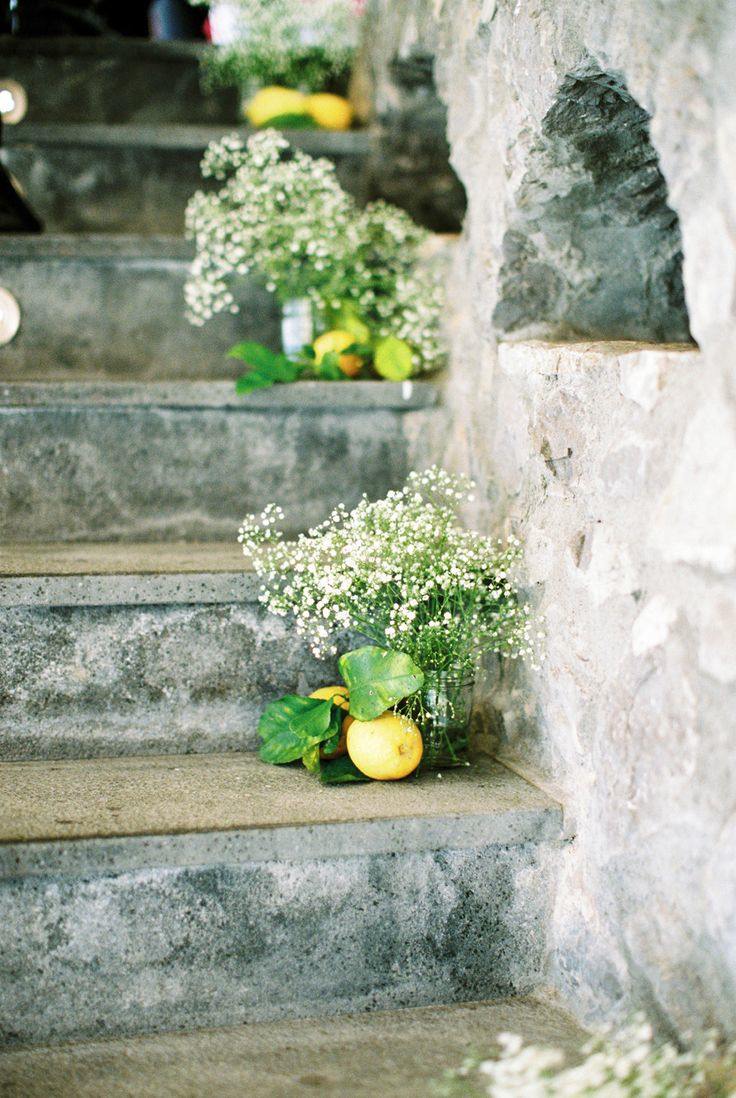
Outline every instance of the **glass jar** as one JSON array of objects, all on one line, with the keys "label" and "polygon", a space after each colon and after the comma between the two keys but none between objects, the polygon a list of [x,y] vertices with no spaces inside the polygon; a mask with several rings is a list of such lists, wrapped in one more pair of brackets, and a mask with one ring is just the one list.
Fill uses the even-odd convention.
[{"label": "glass jar", "polygon": [[444,672],[426,672],[420,698],[418,721],[424,746],[421,768],[437,770],[470,765],[468,757],[474,684],[474,676],[468,673],[448,671]]},{"label": "glass jar", "polygon": [[314,335],[314,329],[312,303],[309,298],[293,298],[284,302],[282,308],[281,333],[282,348],[285,355],[289,357],[295,356],[301,352],[304,346],[312,343]]}]

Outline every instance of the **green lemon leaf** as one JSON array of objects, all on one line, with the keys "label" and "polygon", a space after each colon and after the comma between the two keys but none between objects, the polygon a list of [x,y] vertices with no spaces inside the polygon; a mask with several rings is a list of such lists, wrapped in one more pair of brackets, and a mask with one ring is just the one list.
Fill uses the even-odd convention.
[{"label": "green lemon leaf", "polygon": [[280,764],[291,762],[302,757],[308,749],[317,745],[332,734],[331,724],[333,704],[328,700],[305,698],[294,695],[288,695],[270,704],[263,713],[259,722],[258,731],[263,741],[259,753],[261,759],[269,763]]},{"label": "green lemon leaf", "polygon": [[236,382],[236,393],[239,395],[246,395],[255,390],[272,386],[275,381],[255,370],[241,377]]},{"label": "green lemon leaf", "polygon": [[303,371],[303,365],[294,362],[282,353],[276,353],[261,344],[245,342],[234,345],[228,352],[229,357],[240,359],[253,369],[236,383],[236,392],[243,393],[275,383],[288,383],[297,380]]},{"label": "green lemon leaf", "polygon": [[320,750],[324,752],[325,755],[333,754],[337,749],[340,737],[340,732],[338,728],[338,731],[332,734],[329,739],[325,740],[320,746]]},{"label": "green lemon leaf", "polygon": [[320,744],[316,744],[305,751],[302,757],[302,761],[306,769],[311,773],[320,773]]},{"label": "green lemon leaf", "polygon": [[268,368],[271,363],[278,357],[275,353],[265,346],[255,342],[241,342],[236,344],[227,351],[228,357],[238,358],[254,369]]},{"label": "green lemon leaf", "polygon": [[334,760],[322,762],[321,766],[320,779],[324,784],[340,784],[356,782],[364,782],[372,780],[359,771],[348,755],[346,755]]},{"label": "green lemon leaf", "polygon": [[323,380],[345,380],[346,376],[339,367],[340,355],[332,351],[326,353],[316,368],[319,378]]},{"label": "green lemon leaf", "polygon": [[413,370],[413,353],[409,343],[394,336],[388,336],[380,341],[376,347],[374,357],[374,368],[379,375],[387,380],[396,382],[405,380],[412,376]]},{"label": "green lemon leaf", "polygon": [[360,720],[372,720],[404,698],[414,693],[422,686],[424,679],[423,672],[406,653],[370,646],[365,646],[352,652],[346,653],[339,659],[339,670],[350,693],[350,714]]}]

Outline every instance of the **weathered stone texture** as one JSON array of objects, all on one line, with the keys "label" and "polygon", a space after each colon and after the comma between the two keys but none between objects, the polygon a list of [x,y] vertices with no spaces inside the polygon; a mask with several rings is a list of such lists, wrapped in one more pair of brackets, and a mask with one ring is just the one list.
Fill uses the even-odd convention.
[{"label": "weathered stone texture", "polygon": [[52,38],[44,39],[2,36],[0,43],[4,66],[3,75],[19,82],[28,92],[27,122],[56,122],[64,124],[79,122],[139,123],[237,123],[239,115],[239,98],[236,88],[218,89],[206,95],[201,90],[200,65],[208,47],[203,44],[179,42],[156,43],[122,37]]},{"label": "weathered stone texture", "polygon": [[400,1095],[404,1098],[426,1098],[447,1069],[487,1046],[489,1036],[504,1032],[520,1033],[528,1043],[558,1047],[574,1058],[586,1038],[566,1013],[542,1000],[527,997],[482,1004],[377,1012],[347,1016],[250,1024],[241,1027],[127,1040],[106,1040],[53,1048],[13,1050],[0,1054],[0,1074],[4,1080],[5,1098],[94,1098],[113,1094],[118,1098],[199,1098],[208,1091],[222,1098],[298,1098],[315,1091],[323,1098],[371,1098]]},{"label": "weathered stone texture", "polygon": [[[567,856],[551,932],[554,976],[579,1016],[597,1020],[641,1006],[665,1028],[684,1030],[713,1023],[736,1028],[736,864],[733,839],[734,737],[733,583],[736,564],[736,414],[733,385],[736,261],[734,195],[736,3],[731,2],[598,4],[590,0],[447,0],[410,4],[414,20],[438,18],[436,74],[448,107],[452,160],[469,194],[464,239],[454,270],[454,367],[446,392],[455,421],[445,460],[474,474],[482,486],[472,518],[484,527],[507,523],[526,540],[526,577],[532,596],[547,616],[544,665],[538,673],[505,670],[492,698],[501,753],[557,786],[575,820],[578,836]],[[572,346],[520,343],[498,348],[498,311],[512,289],[523,291],[523,335],[578,329],[610,339],[633,334],[622,321],[653,302],[662,317],[675,302],[673,235],[628,235],[622,220],[608,264],[587,230],[601,231],[601,216],[584,218],[592,194],[609,200],[626,189],[619,160],[595,153],[581,159],[579,131],[560,172],[540,155],[567,85],[592,70],[614,81],[648,117],[649,142],[629,147],[633,206],[641,211],[641,183],[650,172],[656,224],[663,229],[668,208],[678,216],[688,326],[701,350],[588,342]],[[518,228],[545,257],[545,278],[522,287],[510,277],[508,241]],[[553,276],[569,279],[577,264],[590,291],[573,300],[553,284]],[[680,323],[644,331],[649,339],[683,338],[684,318]],[[645,259],[643,283],[619,282],[622,268]],[[597,302],[611,302],[604,324],[578,321]],[[538,220],[523,203],[534,172]],[[546,215],[564,200],[569,210],[552,224]],[[574,184],[584,207],[575,221]]]},{"label": "weathered stone texture", "polygon": [[248,749],[257,745],[257,722],[265,703],[284,694],[321,685],[337,672],[310,655],[307,644],[294,636],[292,626],[268,615],[253,601],[246,604],[53,607],[3,609],[3,659],[0,668],[0,758],[48,758]]},{"label": "weathered stone texture", "polygon": [[183,288],[193,248],[182,241],[165,239],[51,237],[44,235],[0,238],[0,285],[15,295],[21,309],[22,325],[14,340],[0,350],[0,379],[53,379],[68,376],[113,376],[139,379],[238,377],[243,364],[226,357],[230,346],[246,337],[276,348],[279,344],[278,308],[272,296],[252,282],[245,282],[238,292],[239,314],[220,314],[204,328],[196,328],[185,322]]},{"label": "weathered stone texture", "polygon": [[328,836],[324,858],[300,860],[297,844],[293,860],[186,866],[83,876],[9,878],[0,883],[0,985],[0,1031],[6,1044],[195,1028],[302,1015],[325,1015],[355,1010],[476,1000],[527,991],[539,981],[544,949],[544,924],[549,915],[554,849],[527,844],[476,849],[330,858]]},{"label": "weathered stone texture", "polygon": [[45,387],[38,403],[5,407],[0,418],[0,538],[5,541],[212,540],[232,538],[242,514],[261,511],[268,502],[279,501],[287,515],[284,531],[290,535],[322,521],[339,501],[353,507],[364,492],[375,499],[401,484],[413,462],[414,445],[429,425],[432,412],[405,412],[399,407],[371,407],[371,391],[380,394],[384,383],[366,384],[326,398],[325,389],[318,389],[319,407],[310,398],[310,385],[282,387],[262,400],[236,397],[231,384],[223,396],[217,386],[211,406],[190,405],[185,382],[167,389],[162,398],[155,385],[131,404],[126,390],[82,388],[68,402],[63,390]]},{"label": "weathered stone texture", "polygon": [[[196,190],[214,186],[211,181],[203,182],[199,165],[208,143],[235,129],[210,126],[167,126],[124,124],[113,127],[94,125],[64,126],[26,123],[7,135],[2,155],[4,163],[20,182],[32,206],[49,232],[183,234],[185,205]],[[338,133],[304,130],[286,133],[291,143],[317,156],[325,155],[335,162],[339,182],[360,201],[367,198],[367,158],[372,146],[369,134],[360,132]]]},{"label": "weathered stone texture", "polygon": [[376,140],[370,162],[370,189],[372,197],[380,197],[405,209],[420,223],[437,232],[458,232],[461,226],[466,206],[464,188],[450,165],[446,128],[446,109],[439,97],[435,86],[431,20],[413,20],[414,0],[400,0],[388,8],[378,4],[369,5],[364,23],[363,46],[358,59],[356,84],[370,102],[369,112],[376,124]]}]

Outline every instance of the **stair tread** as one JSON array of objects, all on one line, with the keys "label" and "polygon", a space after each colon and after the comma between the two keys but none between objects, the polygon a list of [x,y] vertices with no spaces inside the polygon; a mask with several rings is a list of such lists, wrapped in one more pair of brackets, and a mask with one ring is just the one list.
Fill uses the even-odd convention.
[{"label": "stair tread", "polygon": [[218,603],[227,604],[257,601],[260,585],[234,538],[226,542],[201,542],[19,543],[0,546],[0,607],[101,606],[140,606]]},{"label": "stair tread", "polygon": [[140,575],[161,575],[197,573],[241,572],[247,565],[239,545],[234,538],[231,542],[145,543],[34,543],[0,546],[0,577]]},{"label": "stair tread", "polygon": [[321,1095],[360,1098],[425,1098],[433,1081],[441,1080],[444,1070],[460,1066],[466,1056],[492,1049],[494,1036],[502,1032],[519,1033],[527,1042],[560,1048],[574,1058],[587,1036],[567,1013],[540,997],[522,997],[485,1003],[381,1011],[317,1019],[294,1019],[204,1031],[124,1039],[91,1041],[52,1049],[29,1049],[0,1054],[0,1066],[9,1098],[95,1098],[102,1093],[115,1098],[194,1098],[203,1094],[216,1094],[221,1098],[274,1098],[294,1098],[318,1090]]},{"label": "stair tread", "polygon": [[[197,833],[242,831],[277,832],[284,828],[320,829],[321,825],[359,825],[361,841],[368,840],[366,827],[402,823],[391,840],[401,848],[425,848],[441,838],[445,846],[464,833],[469,820],[476,845],[497,841],[528,841],[560,835],[561,807],[547,795],[501,765],[482,758],[471,768],[441,774],[427,773],[402,783],[371,783],[341,787],[324,786],[300,767],[274,767],[261,762],[254,753],[227,754],[89,759],[0,763],[0,845],[143,836],[193,835]],[[268,852],[268,836],[264,835],[261,856]],[[432,821],[440,824],[439,835],[432,835]],[[319,847],[324,850],[324,838],[318,838]]]}]

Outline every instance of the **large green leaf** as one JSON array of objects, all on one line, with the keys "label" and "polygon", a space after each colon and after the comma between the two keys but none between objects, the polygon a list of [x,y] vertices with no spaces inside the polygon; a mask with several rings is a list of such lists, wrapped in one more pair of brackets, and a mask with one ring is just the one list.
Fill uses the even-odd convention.
[{"label": "large green leaf", "polygon": [[317,363],[314,368],[317,377],[324,381],[347,381],[346,376],[339,366],[339,356],[335,350],[328,350],[326,355],[324,355],[321,362]]},{"label": "large green leaf", "polygon": [[236,391],[241,395],[278,383],[288,383],[296,381],[305,367],[290,360],[286,355],[274,352],[263,345],[252,342],[243,342],[235,345],[228,352],[229,356],[243,361],[252,368],[249,373],[236,381]]},{"label": "large green leaf", "polygon": [[239,378],[236,382],[236,393],[239,395],[245,395],[256,390],[272,386],[274,384],[274,380],[254,370],[247,374]]},{"label": "large green leaf", "polygon": [[342,655],[339,661],[340,672],[350,692],[350,714],[360,720],[372,720],[404,698],[414,693],[422,686],[424,679],[423,672],[406,653],[395,651],[374,646],[366,646]]},{"label": "large green leaf", "polygon": [[407,342],[394,336],[387,336],[377,344],[374,356],[374,368],[379,375],[387,380],[396,382],[405,380],[411,377],[413,372],[413,350]]},{"label": "large green leaf", "polygon": [[278,356],[277,354],[264,345],[254,342],[240,342],[231,347],[228,352],[228,356],[242,360],[249,366],[254,369],[268,368]]},{"label": "large green leaf", "polygon": [[308,748],[304,753],[302,757],[303,766],[311,773],[315,773],[319,774],[320,770],[320,744],[316,744]]},{"label": "large green leaf", "polygon": [[291,762],[302,757],[308,749],[328,738],[332,733],[331,727],[333,703],[329,700],[305,698],[294,695],[288,695],[270,704],[261,716],[258,728],[259,734],[263,740],[259,753],[261,759],[269,763],[280,764]]},{"label": "large green leaf", "polygon": [[340,784],[356,782],[365,782],[371,780],[357,768],[348,755],[344,755],[337,759],[321,763],[320,780],[325,784]]}]

